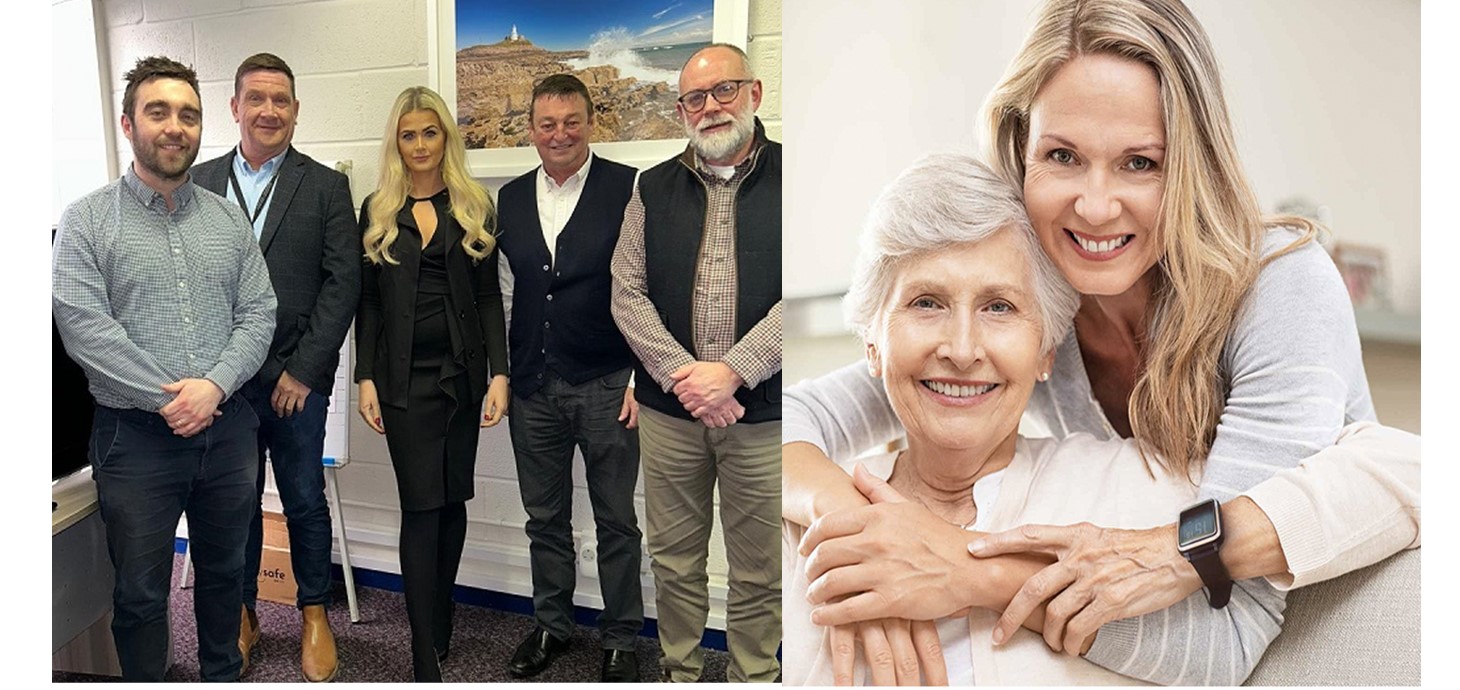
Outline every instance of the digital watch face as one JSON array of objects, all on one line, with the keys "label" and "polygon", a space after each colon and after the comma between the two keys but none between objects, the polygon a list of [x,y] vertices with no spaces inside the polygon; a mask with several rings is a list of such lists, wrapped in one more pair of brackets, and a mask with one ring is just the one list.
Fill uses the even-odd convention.
[{"label": "digital watch face", "polygon": [[1180,548],[1186,549],[1216,537],[1218,533],[1217,513],[1215,503],[1208,501],[1184,510],[1180,515],[1178,541]]}]

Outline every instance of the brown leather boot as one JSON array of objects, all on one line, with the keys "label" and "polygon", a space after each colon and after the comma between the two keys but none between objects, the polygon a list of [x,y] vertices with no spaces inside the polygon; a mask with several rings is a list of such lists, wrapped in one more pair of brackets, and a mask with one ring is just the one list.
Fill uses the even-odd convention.
[{"label": "brown leather boot", "polygon": [[334,678],[338,670],[337,653],[333,634],[323,605],[305,606],[302,612],[303,622],[301,640],[301,665],[303,674],[309,682],[328,682]]},{"label": "brown leather boot", "polygon": [[242,664],[240,670],[240,678],[248,669],[252,650],[259,642],[261,634],[256,613],[245,606],[241,606],[239,645],[242,658]]}]

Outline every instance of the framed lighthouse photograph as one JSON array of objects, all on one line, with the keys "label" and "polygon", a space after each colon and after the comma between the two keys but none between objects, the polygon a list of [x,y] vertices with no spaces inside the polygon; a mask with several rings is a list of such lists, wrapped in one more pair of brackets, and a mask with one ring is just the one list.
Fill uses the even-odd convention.
[{"label": "framed lighthouse photograph", "polygon": [[685,136],[675,113],[679,69],[694,52],[713,42],[728,42],[744,48],[748,27],[748,0],[631,0],[606,4],[598,0],[572,0],[545,5],[531,0],[437,0],[427,6],[436,16],[428,19],[428,40],[431,46],[430,80],[451,106],[468,149],[468,164],[478,177],[514,176],[532,168],[539,160],[531,147],[529,113],[532,88],[545,76],[571,73],[587,85],[594,104],[593,147],[602,154],[643,168],[670,157],[685,145]]}]

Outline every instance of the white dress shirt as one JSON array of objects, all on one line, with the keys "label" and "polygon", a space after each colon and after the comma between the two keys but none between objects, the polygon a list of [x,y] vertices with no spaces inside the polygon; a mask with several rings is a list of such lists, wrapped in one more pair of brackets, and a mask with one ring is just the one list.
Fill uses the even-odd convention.
[{"label": "white dress shirt", "polygon": [[571,217],[580,199],[591,165],[592,155],[590,154],[581,167],[571,175],[560,185],[547,173],[544,166],[539,166],[537,174],[537,192],[536,196],[540,223],[547,248],[555,262],[557,238]]}]

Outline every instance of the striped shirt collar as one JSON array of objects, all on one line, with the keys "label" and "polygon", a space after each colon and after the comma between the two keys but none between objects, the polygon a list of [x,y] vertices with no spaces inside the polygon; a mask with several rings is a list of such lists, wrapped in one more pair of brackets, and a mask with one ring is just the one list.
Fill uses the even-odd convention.
[{"label": "striped shirt collar", "polygon": [[[163,210],[167,208],[165,199],[162,194],[148,186],[135,172],[135,163],[127,166],[122,179],[125,184],[144,207],[151,208],[160,203]],[[190,204],[194,195],[194,185],[189,172],[184,182],[173,193],[173,198],[177,210],[185,210]]]}]

